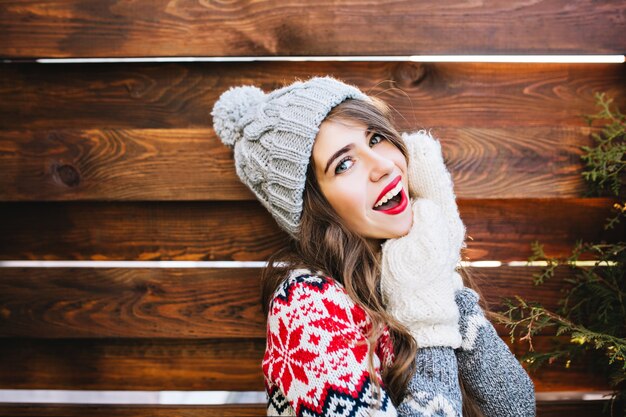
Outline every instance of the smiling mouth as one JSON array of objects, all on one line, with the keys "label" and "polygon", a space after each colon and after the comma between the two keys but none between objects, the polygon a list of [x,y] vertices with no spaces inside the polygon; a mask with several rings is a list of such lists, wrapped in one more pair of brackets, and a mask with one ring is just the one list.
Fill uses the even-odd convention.
[{"label": "smiling mouth", "polygon": [[405,210],[408,205],[408,198],[405,192],[404,187],[402,187],[399,193],[385,203],[379,206],[372,208],[375,210],[385,214],[393,215],[401,213]]},{"label": "smiling mouth", "polygon": [[379,206],[375,207],[374,206],[374,210],[379,211],[385,211],[398,206],[401,203],[402,199],[402,192],[399,192],[399,193],[385,203]]}]

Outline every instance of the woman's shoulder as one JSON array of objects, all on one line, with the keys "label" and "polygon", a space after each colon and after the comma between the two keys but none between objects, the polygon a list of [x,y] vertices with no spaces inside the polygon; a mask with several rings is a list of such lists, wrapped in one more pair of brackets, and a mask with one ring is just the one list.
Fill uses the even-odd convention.
[{"label": "woman's shoulder", "polygon": [[[289,273],[279,286],[273,296],[270,309],[270,314],[275,313],[290,307],[306,305],[317,305],[327,307],[336,306],[340,308],[353,310],[356,314],[360,309],[349,296],[341,282],[319,271],[314,271],[310,269],[301,268],[292,270]],[[361,320],[362,314],[357,314]]]},{"label": "woman's shoulder", "polygon": [[[368,407],[366,400],[372,399],[368,353],[371,348],[364,333],[367,322],[365,312],[351,300],[341,283],[329,276],[308,270],[291,270],[276,292],[267,322],[266,350],[263,358],[262,365],[268,399],[268,414],[277,415],[276,410],[288,409],[289,415],[327,415],[332,409],[339,410],[336,406],[337,400],[347,410],[360,415],[365,412],[360,407]],[[374,351],[374,363],[377,379],[381,379],[379,369],[381,349]]]},{"label": "woman's shoulder", "polygon": [[312,269],[304,268],[298,268],[290,271],[283,280],[277,289],[274,294],[274,298],[279,297],[285,298],[288,293],[295,288],[302,287],[316,288],[320,291],[326,290],[329,286],[336,285],[342,288],[344,287],[342,285],[331,277],[324,274],[320,271],[313,271]]},{"label": "woman's shoulder", "polygon": [[[304,324],[314,327],[319,327],[328,330],[333,329],[343,334],[353,331],[355,339],[363,339],[371,328],[371,320],[365,310],[349,296],[343,284],[332,277],[319,272],[314,272],[308,269],[291,270],[274,294],[268,317],[268,330],[275,330],[280,328],[280,322]],[[376,352],[386,364],[393,363],[394,352],[388,327],[385,324],[383,332],[379,335],[379,343]]]}]

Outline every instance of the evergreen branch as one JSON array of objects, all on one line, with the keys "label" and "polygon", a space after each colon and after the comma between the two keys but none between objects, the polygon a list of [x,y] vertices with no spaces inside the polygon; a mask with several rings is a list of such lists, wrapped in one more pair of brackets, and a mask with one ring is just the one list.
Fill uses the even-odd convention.
[{"label": "evergreen branch", "polygon": [[[538,240],[531,243],[532,255],[528,258],[529,263],[540,259],[546,261],[546,267],[538,274],[533,274],[533,285],[538,285],[553,277],[557,266],[566,264],[577,271],[573,278],[564,278],[565,282],[571,284],[565,295],[559,302],[559,311],[553,312],[536,303],[526,302],[516,294],[517,305],[513,300],[503,299],[509,309],[501,313],[491,313],[490,317],[510,328],[511,343],[515,343],[515,335],[519,333],[521,341],[529,341],[529,351],[522,357],[532,370],[547,362],[551,364],[560,359],[566,359],[564,367],[568,368],[573,359],[580,357],[593,366],[596,372],[604,371],[614,389],[610,405],[612,410],[617,400],[622,400],[622,414],[626,417],[626,282],[626,242],[608,244],[588,243],[578,240],[570,256],[565,259],[547,256]],[[594,120],[607,120],[600,133],[591,133],[595,147],[584,146],[580,148],[586,153],[580,156],[587,169],[580,174],[590,186],[589,194],[599,194],[609,191],[621,199],[626,162],[626,117],[617,110],[611,110],[610,106],[614,99],[605,98],[605,93],[596,93],[595,97],[600,110],[597,114],[584,116],[590,126]],[[533,345],[533,336],[542,330],[556,325],[556,336],[569,334],[569,342],[558,348],[554,347],[548,352],[536,352]],[[626,202],[612,204],[615,216],[605,219],[604,230],[613,229],[626,214]],[[588,269],[577,266],[577,261],[584,252],[592,254],[596,260],[595,265]],[[592,357],[584,357],[588,352]]]},{"label": "evergreen branch", "polygon": [[[544,328],[550,326],[559,325],[559,334],[567,333],[571,333],[571,342],[576,344],[583,345],[588,342],[593,344],[593,348],[597,350],[606,349],[610,364],[617,360],[624,362],[621,369],[626,370],[626,338],[621,338],[611,335],[590,330],[540,306],[533,306],[528,304],[518,296],[516,296],[520,306],[513,306],[503,314],[495,314],[493,315],[496,320],[507,327],[512,326],[514,330],[516,327],[525,323],[526,332],[520,339],[520,341],[525,340],[529,341],[529,350],[534,351],[532,343],[532,336]],[[515,310],[520,308],[529,310],[529,316],[516,320],[513,317]],[[541,320],[546,317],[549,320]],[[514,342],[513,337],[510,341]]]}]

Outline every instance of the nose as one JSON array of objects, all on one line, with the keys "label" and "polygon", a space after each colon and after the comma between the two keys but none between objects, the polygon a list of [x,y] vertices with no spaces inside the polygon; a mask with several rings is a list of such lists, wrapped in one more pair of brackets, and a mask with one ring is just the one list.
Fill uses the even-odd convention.
[{"label": "nose", "polygon": [[370,167],[370,177],[372,181],[376,182],[383,178],[387,175],[391,175],[394,171],[395,167],[394,161],[385,155],[383,155],[371,149],[369,150],[367,159]]}]

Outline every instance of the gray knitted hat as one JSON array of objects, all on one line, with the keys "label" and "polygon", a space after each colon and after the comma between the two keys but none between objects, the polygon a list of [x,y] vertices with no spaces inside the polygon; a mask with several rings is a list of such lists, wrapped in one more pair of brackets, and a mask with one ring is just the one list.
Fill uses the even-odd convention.
[{"label": "gray knitted hat", "polygon": [[277,221],[278,225],[289,233],[294,238],[299,229],[307,169],[315,139],[321,124],[332,108],[348,98],[370,101],[369,97],[354,86],[349,85],[329,76],[312,78],[306,81],[299,81],[266,94],[259,88],[249,85],[233,87],[221,94],[212,111],[214,130],[224,144],[234,149],[234,154],[236,173]]}]

